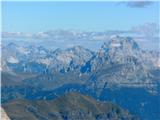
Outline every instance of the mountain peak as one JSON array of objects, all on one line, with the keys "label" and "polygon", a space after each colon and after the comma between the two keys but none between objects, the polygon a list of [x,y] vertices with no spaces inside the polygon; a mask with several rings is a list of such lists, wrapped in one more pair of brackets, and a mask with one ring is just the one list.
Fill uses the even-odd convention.
[{"label": "mountain peak", "polygon": [[115,36],[116,37],[112,37],[110,41],[109,39],[109,42],[104,44],[103,46],[110,48],[114,48],[129,49],[139,49],[139,47],[137,43],[135,42],[133,38],[129,37],[125,37]]},{"label": "mountain peak", "polygon": [[125,37],[115,36],[116,37],[112,37],[110,40],[103,44],[99,52],[99,54],[104,54],[102,53],[113,55],[113,54],[117,54],[118,56],[118,54],[129,55],[129,56],[134,54],[135,53],[141,49],[139,48],[138,44],[134,41],[135,40],[129,37]]},{"label": "mountain peak", "polygon": [[[133,60],[136,60],[131,58],[134,58],[139,59],[141,55],[141,51],[138,45],[134,40],[135,39],[133,39],[129,37],[123,37],[115,36],[113,37],[105,43],[102,46],[98,52],[96,58],[93,63],[95,63],[95,65],[99,64],[99,65],[103,63],[104,65],[104,63],[108,64],[119,63],[126,63],[130,60],[127,59],[131,59],[131,61],[129,61],[134,63],[135,61]],[[94,67],[93,69],[95,69]]]}]

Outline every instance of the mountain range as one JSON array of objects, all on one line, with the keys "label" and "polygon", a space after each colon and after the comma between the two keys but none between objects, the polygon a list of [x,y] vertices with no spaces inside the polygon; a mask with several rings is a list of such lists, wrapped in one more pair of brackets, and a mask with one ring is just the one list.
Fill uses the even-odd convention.
[{"label": "mountain range", "polygon": [[[18,99],[26,99],[18,102],[25,105],[29,103],[27,101],[36,100],[33,104],[31,101],[31,106],[35,104],[39,104],[37,101],[41,100],[46,104],[52,104],[48,100],[55,100],[67,93],[75,91],[81,93],[79,102],[83,101],[81,98],[84,95],[91,96],[97,100],[104,101],[110,101],[121,106],[122,108],[127,109],[133,114],[139,116],[143,120],[156,120],[160,119],[160,75],[160,69],[159,52],[151,51],[145,51],[141,49],[134,39],[127,37],[121,37],[117,36],[109,39],[103,44],[97,52],[84,48],[81,46],[77,46],[63,50],[59,49],[54,50],[46,48],[42,46],[19,46],[13,42],[6,45],[2,46],[2,59],[1,63],[2,83],[2,103],[7,105],[5,106],[10,106],[17,107],[17,103],[13,104],[9,103]],[[87,115],[88,119],[96,119],[92,116],[91,118]],[[70,115],[66,118],[73,119]],[[22,105],[23,110],[27,108]],[[55,107],[59,109],[59,105]],[[88,105],[84,106],[88,108]],[[9,108],[8,110],[10,114]],[[102,116],[102,118],[106,115]]]}]

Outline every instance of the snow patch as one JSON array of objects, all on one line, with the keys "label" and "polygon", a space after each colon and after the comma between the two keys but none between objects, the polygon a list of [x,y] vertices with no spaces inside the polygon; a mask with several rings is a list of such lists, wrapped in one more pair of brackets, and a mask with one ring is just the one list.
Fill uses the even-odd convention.
[{"label": "snow patch", "polygon": [[122,45],[119,43],[112,43],[111,46],[114,47],[120,47]]},{"label": "snow patch", "polygon": [[21,53],[26,55],[31,52],[28,51],[28,50],[22,47],[17,47],[17,50]]},{"label": "snow patch", "polygon": [[10,63],[18,63],[19,62],[15,57],[11,56],[12,57],[9,57],[7,61]]},{"label": "snow patch", "polygon": [[48,65],[46,66],[50,65],[51,61],[50,59],[42,59],[40,62],[43,64]]}]

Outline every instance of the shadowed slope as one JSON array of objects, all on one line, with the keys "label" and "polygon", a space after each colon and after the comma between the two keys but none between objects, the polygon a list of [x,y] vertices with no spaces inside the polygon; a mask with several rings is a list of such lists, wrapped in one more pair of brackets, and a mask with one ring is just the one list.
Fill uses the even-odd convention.
[{"label": "shadowed slope", "polygon": [[9,103],[3,105],[3,107],[6,111],[10,118],[14,120],[63,120],[114,120],[112,119],[121,120],[132,120],[136,119],[130,114],[129,113],[118,106],[108,102],[102,103],[103,102],[98,102],[92,98],[83,95],[75,92],[71,92],[54,100],[46,100],[34,101],[20,100],[16,100]]}]

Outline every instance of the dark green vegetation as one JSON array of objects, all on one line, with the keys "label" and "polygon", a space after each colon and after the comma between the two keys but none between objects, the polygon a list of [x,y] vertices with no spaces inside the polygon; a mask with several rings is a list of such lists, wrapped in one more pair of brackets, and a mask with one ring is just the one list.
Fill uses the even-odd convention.
[{"label": "dark green vegetation", "polygon": [[139,119],[131,115],[128,111],[124,110],[118,106],[109,102],[99,102],[90,97],[81,94],[76,92],[71,92],[57,98],[54,100],[38,100],[34,101],[24,100],[15,100],[10,102],[3,105],[3,107],[8,115],[11,119],[12,120],[135,120]]}]

